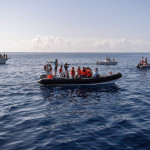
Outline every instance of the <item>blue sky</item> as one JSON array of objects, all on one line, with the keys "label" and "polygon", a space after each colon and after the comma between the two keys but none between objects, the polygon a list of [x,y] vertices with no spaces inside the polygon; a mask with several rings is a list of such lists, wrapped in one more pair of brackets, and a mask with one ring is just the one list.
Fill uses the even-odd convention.
[{"label": "blue sky", "polygon": [[1,51],[23,51],[64,52],[62,51],[69,52],[74,51],[81,52],[143,52],[150,52],[150,15],[150,0],[0,0],[0,47]]}]

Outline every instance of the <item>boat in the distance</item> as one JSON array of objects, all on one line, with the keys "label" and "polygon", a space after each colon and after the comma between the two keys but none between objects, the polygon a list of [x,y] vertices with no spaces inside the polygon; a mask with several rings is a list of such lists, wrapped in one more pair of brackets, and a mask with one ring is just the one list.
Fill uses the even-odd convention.
[{"label": "boat in the distance", "polygon": [[150,69],[150,64],[143,65],[139,64],[136,66],[136,67],[140,69]]},{"label": "boat in the distance", "polygon": [[0,58],[0,64],[5,64],[6,62],[9,58]]},{"label": "boat in the distance", "polygon": [[115,65],[119,62],[115,61],[114,57],[112,61],[110,58],[106,57],[107,58],[103,61],[97,61],[96,64],[99,65]]},{"label": "boat in the distance", "polygon": [[100,76],[96,78],[69,78],[68,79],[60,78],[47,79],[46,76],[47,75],[41,75],[40,80],[38,82],[44,85],[57,86],[80,86],[84,85],[82,86],[91,85],[99,85],[114,84],[114,82],[118,79],[122,77],[122,74],[118,72],[118,73],[102,76]]}]

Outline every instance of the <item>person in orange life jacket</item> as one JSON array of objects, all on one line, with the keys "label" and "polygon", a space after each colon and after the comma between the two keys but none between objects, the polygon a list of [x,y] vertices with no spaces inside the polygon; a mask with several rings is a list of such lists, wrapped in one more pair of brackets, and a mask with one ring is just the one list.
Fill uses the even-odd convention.
[{"label": "person in orange life jacket", "polygon": [[59,69],[60,78],[63,78],[63,75],[62,64]]},{"label": "person in orange life jacket", "polygon": [[76,72],[76,77],[79,78],[80,78],[81,74],[81,71],[80,66],[79,66]]},{"label": "person in orange life jacket", "polygon": [[74,66],[73,68],[72,66],[71,73],[72,78],[74,78],[75,74]]},{"label": "person in orange life jacket", "polygon": [[81,73],[82,77],[86,77],[87,76],[87,72],[85,67],[83,67],[83,70],[82,68]]},{"label": "person in orange life jacket", "polygon": [[90,68],[88,66],[87,69],[87,77],[90,78],[92,76],[92,72]]},{"label": "person in orange life jacket", "polygon": [[47,79],[53,79],[53,77],[52,72],[51,74],[47,76]]}]

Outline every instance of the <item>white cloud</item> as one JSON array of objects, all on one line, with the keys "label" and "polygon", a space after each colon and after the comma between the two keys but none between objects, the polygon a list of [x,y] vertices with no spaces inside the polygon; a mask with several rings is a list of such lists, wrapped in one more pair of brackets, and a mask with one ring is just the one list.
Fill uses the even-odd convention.
[{"label": "white cloud", "polygon": [[7,47],[2,47],[8,51],[12,51],[21,52],[21,51],[26,52],[150,52],[150,42],[138,39],[139,40],[129,40],[124,38],[118,39],[112,39],[92,38],[67,38],[48,36],[41,36],[39,35],[34,38],[30,40],[26,40],[17,42],[18,43],[13,43],[5,45]]}]

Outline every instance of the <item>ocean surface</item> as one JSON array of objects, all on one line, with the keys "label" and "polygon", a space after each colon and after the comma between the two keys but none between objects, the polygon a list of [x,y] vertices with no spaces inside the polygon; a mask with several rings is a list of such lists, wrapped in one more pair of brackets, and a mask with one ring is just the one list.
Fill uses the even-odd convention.
[{"label": "ocean surface", "polygon": [[[85,150],[83,149],[94,150],[150,150],[150,70],[140,70],[135,68],[142,56],[147,57],[150,63],[150,53],[77,53],[7,53],[10,58],[4,65],[0,65],[0,150]],[[58,58],[59,65],[66,62],[70,64],[70,69],[73,65],[76,69],[79,66],[91,67],[93,71],[97,67],[99,70],[99,74],[103,75],[107,74],[111,71],[114,73],[121,72],[123,76],[113,86],[79,87],[55,87],[41,86],[38,82],[40,75],[44,73],[43,67],[47,60],[53,61]],[[96,65],[96,60],[104,60],[106,56],[113,58],[119,61],[118,65],[112,66],[100,66]]]}]

